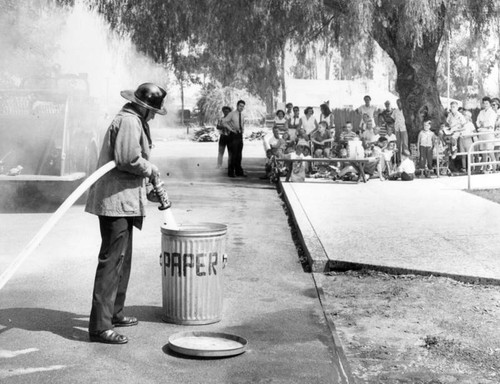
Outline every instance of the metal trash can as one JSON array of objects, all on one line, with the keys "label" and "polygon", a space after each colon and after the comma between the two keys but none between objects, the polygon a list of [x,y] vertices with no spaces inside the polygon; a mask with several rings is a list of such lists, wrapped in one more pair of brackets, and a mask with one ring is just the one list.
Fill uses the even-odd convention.
[{"label": "metal trash can", "polygon": [[169,229],[164,226],[161,227],[162,239],[162,252],[160,256],[160,263],[162,270],[163,320],[170,323],[189,325],[197,325],[214,323],[221,320],[223,300],[223,271],[227,262],[227,257],[225,253],[227,226],[222,224],[210,223],[200,223],[183,225],[177,230]]}]

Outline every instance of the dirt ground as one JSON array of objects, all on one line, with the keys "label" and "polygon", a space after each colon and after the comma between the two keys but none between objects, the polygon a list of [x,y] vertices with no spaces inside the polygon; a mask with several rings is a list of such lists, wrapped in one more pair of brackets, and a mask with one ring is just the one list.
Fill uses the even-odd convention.
[{"label": "dirt ground", "polygon": [[449,278],[417,276],[413,275],[395,276],[373,271],[351,271],[342,273],[317,274],[317,280],[323,288],[325,296],[325,312],[334,323],[357,383],[416,383],[427,384],[454,383],[481,384],[500,383],[500,287],[475,285],[458,282]]}]

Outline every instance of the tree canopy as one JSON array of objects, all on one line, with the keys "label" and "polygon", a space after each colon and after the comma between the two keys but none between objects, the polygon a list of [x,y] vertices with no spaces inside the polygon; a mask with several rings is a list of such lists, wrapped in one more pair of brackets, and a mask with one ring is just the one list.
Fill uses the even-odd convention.
[{"label": "tree canopy", "polygon": [[154,59],[179,71],[203,71],[224,86],[243,87],[269,102],[279,89],[284,47],[289,42],[301,47],[319,39],[344,46],[343,53],[347,55],[350,47],[365,39],[376,41],[395,63],[397,70],[396,89],[401,97],[407,124],[414,137],[421,124],[422,118],[428,116],[434,119],[436,127],[443,116],[443,108],[439,99],[436,56],[444,36],[452,26],[451,22],[458,14],[467,17],[475,33],[481,33],[498,14],[500,8],[494,0],[253,0],[88,0],[90,6],[99,10],[116,30],[130,35],[140,50]]}]

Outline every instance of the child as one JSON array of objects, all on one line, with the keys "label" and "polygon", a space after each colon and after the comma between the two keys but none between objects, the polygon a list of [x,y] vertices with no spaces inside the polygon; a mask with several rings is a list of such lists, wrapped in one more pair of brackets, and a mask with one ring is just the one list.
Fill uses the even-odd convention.
[{"label": "child", "polygon": [[309,147],[309,135],[307,135],[306,130],[303,128],[299,128],[297,134],[297,136],[295,140],[295,145],[298,146],[305,146]]},{"label": "child", "polygon": [[351,122],[349,121],[347,121],[342,132],[340,136],[340,141],[345,142],[350,141],[348,140],[353,140],[358,135],[353,131],[353,127]]},{"label": "child", "polygon": [[425,119],[423,123],[423,129],[419,133],[417,141],[417,145],[419,149],[419,168],[424,171],[425,177],[430,178],[430,171],[432,168],[432,164],[433,154],[432,154],[434,138],[434,133],[430,130],[431,124],[431,119]]},{"label": "child", "polygon": [[327,129],[328,125],[326,121],[321,121],[319,124],[318,130],[313,133],[311,137],[312,142],[314,147],[314,157],[318,158],[323,157],[329,157],[331,143],[333,140],[330,133]]},{"label": "child", "polygon": [[[290,182],[304,182],[306,173],[306,166],[305,162],[299,161],[293,161],[291,167]],[[299,145],[295,148],[295,152],[285,155],[285,158],[294,159],[302,159],[305,157],[303,153],[304,147]]]},{"label": "child", "polygon": [[389,143],[393,142],[396,143],[397,141],[396,135],[394,133],[394,127],[392,126],[388,126],[387,129],[387,133],[386,137],[387,137]]},{"label": "child", "polygon": [[390,180],[396,180],[400,178],[403,181],[410,181],[414,180],[415,174],[415,163],[411,160],[409,151],[405,149],[402,152],[402,160],[395,174],[390,175]]}]

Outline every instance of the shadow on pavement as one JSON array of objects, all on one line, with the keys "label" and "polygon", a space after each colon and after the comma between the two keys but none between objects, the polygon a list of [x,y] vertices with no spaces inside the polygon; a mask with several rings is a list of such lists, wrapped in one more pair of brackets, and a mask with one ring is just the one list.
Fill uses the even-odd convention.
[{"label": "shadow on pavement", "polygon": [[125,311],[127,314],[127,316],[133,316],[137,318],[141,322],[164,323],[162,319],[162,307],[154,306],[143,306],[137,305],[139,306],[126,306]]},{"label": "shadow on pavement", "polygon": [[87,315],[80,315],[69,312],[40,308],[9,308],[0,310],[0,326],[6,327],[0,330],[0,334],[15,328],[30,331],[37,331],[50,332],[69,340],[75,340],[88,341],[88,333],[78,328],[87,328],[88,324]]}]

